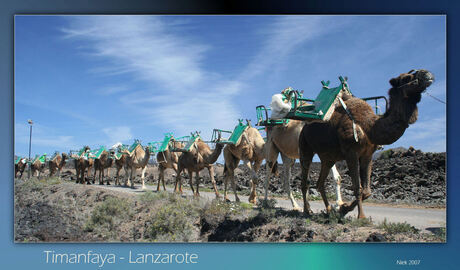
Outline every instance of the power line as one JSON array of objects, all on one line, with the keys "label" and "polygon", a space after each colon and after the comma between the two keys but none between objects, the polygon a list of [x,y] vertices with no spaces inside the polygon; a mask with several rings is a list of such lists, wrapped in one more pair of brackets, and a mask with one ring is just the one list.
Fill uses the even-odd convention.
[{"label": "power line", "polygon": [[425,94],[438,101],[439,102],[444,103],[442,104],[446,104],[446,102],[434,96],[433,96],[426,92],[424,92]]}]

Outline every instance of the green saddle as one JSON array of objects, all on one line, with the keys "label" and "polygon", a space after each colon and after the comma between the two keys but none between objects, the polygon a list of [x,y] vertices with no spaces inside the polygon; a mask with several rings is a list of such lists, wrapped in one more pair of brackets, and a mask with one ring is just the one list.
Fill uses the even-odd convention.
[{"label": "green saddle", "polygon": [[157,151],[160,152],[166,151],[168,149],[170,141],[172,140],[173,136],[173,134],[171,133],[166,133],[164,139],[161,143]]},{"label": "green saddle", "polygon": [[233,144],[233,145],[237,144],[245,130],[249,127],[249,124],[244,125],[242,122],[241,118],[237,126],[236,125],[232,133],[228,139],[221,142],[224,143]]},{"label": "green saddle", "polygon": [[301,97],[297,97],[298,102],[304,101],[313,102],[312,105],[299,106],[295,106],[295,102],[292,103],[292,107],[291,111],[287,114],[286,118],[300,120],[317,119],[325,121],[328,121],[332,115],[335,109],[335,104],[338,103],[342,93],[346,92],[351,94],[346,80],[340,75],[339,80],[341,81],[341,85],[337,87],[333,88],[329,88],[329,81],[325,82],[323,81],[321,82],[323,86],[319,94],[315,100],[307,99]]},{"label": "green saddle", "polygon": [[45,163],[46,161],[46,153],[40,156],[37,155],[33,161],[34,164],[37,160],[41,163]]},{"label": "green saddle", "polygon": [[201,138],[199,134],[197,133],[193,134],[192,133],[192,137],[191,135],[190,138],[183,149],[187,151],[190,151],[191,148],[196,141]]},{"label": "green saddle", "polygon": [[94,159],[99,159],[101,155],[106,149],[104,146],[102,146],[98,149],[94,150],[90,152],[89,157],[89,158]]}]

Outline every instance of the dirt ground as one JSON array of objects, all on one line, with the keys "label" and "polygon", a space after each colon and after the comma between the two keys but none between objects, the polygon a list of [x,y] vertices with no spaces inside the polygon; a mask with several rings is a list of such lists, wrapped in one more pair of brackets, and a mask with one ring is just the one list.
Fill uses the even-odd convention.
[{"label": "dirt ground", "polygon": [[263,207],[256,207],[247,203],[233,203],[215,200],[211,202],[189,197],[184,197],[168,192],[142,192],[132,195],[126,193],[100,189],[92,185],[82,185],[55,178],[38,180],[34,178],[30,180],[17,180],[15,187],[15,241],[20,242],[232,242],[236,241],[241,242],[445,242],[445,229],[435,233],[423,233],[406,223],[387,223],[375,224],[369,219],[360,220],[321,213],[308,216],[296,211],[288,211],[273,207],[268,204]]}]

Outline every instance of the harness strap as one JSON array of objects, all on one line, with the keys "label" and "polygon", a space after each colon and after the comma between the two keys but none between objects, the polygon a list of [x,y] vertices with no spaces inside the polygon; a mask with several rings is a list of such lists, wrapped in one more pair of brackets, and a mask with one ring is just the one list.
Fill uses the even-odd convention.
[{"label": "harness strap", "polygon": [[351,113],[348,109],[346,105],[341,97],[338,97],[339,100],[341,104],[345,110],[347,114],[352,121],[352,125],[354,138],[356,142],[358,142],[358,138],[357,134],[355,121]]}]

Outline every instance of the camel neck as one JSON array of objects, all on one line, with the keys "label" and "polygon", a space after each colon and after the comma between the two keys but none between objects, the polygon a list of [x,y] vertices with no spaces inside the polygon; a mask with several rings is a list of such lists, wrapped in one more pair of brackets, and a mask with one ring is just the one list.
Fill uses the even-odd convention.
[{"label": "camel neck", "polygon": [[418,101],[393,98],[390,97],[390,107],[384,116],[377,117],[373,124],[369,134],[369,138],[373,144],[380,145],[388,145],[395,142],[402,136],[409,125],[417,120],[418,113],[416,105]]}]

